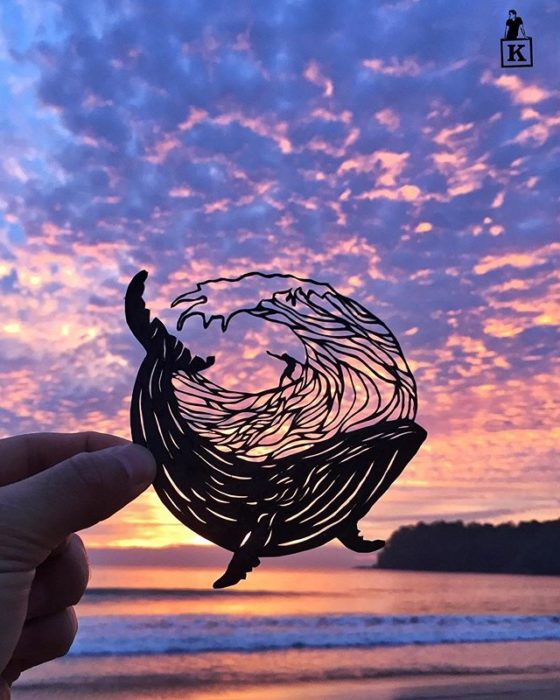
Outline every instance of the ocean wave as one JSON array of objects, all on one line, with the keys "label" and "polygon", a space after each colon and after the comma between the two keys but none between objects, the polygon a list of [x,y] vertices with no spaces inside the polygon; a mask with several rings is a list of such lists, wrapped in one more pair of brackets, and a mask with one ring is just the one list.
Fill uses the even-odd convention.
[{"label": "ocean wave", "polygon": [[253,394],[228,391],[209,381],[202,374],[178,373],[173,380],[182,416],[197,434],[210,439],[213,443],[257,462],[264,462],[267,456],[277,458],[300,453],[317,442],[386,421],[414,419],[416,412],[416,384],[396,339],[381,320],[357,302],[339,294],[329,285],[285,275],[270,275],[252,272],[235,279],[210,280],[174,300],[172,305],[187,304],[178,321],[179,330],[190,317],[201,316],[205,327],[218,320],[224,331],[235,316],[244,313],[271,323],[287,326],[301,343],[306,356],[303,364],[291,358],[294,377],[266,391]]},{"label": "ocean wave", "polygon": [[401,615],[383,616],[359,615],[261,616],[250,617],[223,615],[136,615],[132,616],[95,616],[82,618],[78,637],[69,654],[80,656],[106,656],[110,655],[163,654],[239,651],[248,652],[275,650],[349,648],[485,642],[538,641],[560,641],[560,615],[506,616]]}]

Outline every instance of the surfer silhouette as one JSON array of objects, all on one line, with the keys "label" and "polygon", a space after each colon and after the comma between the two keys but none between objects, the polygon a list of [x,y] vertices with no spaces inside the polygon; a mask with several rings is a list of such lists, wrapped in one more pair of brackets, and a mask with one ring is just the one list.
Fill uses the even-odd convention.
[{"label": "surfer silhouette", "polygon": [[518,38],[519,29],[524,37],[526,36],[523,21],[521,17],[517,15],[517,10],[511,9],[508,14],[508,18],[506,22],[505,35],[505,39],[513,40]]},{"label": "surfer silhouette", "polygon": [[293,375],[296,368],[300,363],[294,358],[287,353],[283,353],[282,355],[278,355],[267,350],[267,354],[280,360],[281,360],[287,364],[283,371],[278,384],[282,385],[284,378],[290,381],[294,379]]}]

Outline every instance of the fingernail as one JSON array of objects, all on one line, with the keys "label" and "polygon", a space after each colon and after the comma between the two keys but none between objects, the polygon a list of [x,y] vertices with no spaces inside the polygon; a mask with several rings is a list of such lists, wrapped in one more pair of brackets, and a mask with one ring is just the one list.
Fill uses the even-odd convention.
[{"label": "fingernail", "polygon": [[156,463],[152,454],[145,448],[136,444],[128,444],[114,448],[114,455],[125,469],[132,483],[140,485],[145,485],[152,482],[156,475]]}]

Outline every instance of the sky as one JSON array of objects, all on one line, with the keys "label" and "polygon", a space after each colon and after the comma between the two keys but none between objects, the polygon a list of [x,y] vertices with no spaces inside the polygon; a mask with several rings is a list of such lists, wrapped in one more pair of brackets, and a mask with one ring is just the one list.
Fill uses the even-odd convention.
[{"label": "sky", "polygon": [[[122,301],[127,284],[140,268],[150,271],[145,299],[171,329],[178,316],[169,302],[204,280],[252,271],[292,274],[328,283],[376,313],[397,336],[418,384],[418,420],[429,438],[399,480],[361,523],[364,534],[377,537],[419,520],[461,519],[495,522],[559,517],[558,386],[559,257],[558,216],[560,134],[558,67],[559,6],[554,0],[525,1],[516,8],[534,42],[534,68],[501,69],[499,51],[509,4],[479,0],[344,0],[280,0],[272,3],[211,0],[124,1],[4,0],[0,8],[0,273],[0,434],[95,429],[129,437],[129,397],[143,353],[125,324]],[[192,323],[181,336],[193,350],[217,355],[210,377],[229,387],[253,391],[274,383],[281,368],[264,354],[267,347],[280,351],[291,339],[240,318],[225,335]],[[171,517],[151,490],[119,515],[87,532],[86,541],[92,547],[162,547],[203,542]]]}]

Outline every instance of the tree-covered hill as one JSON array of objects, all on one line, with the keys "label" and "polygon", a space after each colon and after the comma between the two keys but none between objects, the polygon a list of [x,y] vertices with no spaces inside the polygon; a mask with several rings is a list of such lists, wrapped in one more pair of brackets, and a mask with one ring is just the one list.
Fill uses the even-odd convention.
[{"label": "tree-covered hill", "polygon": [[391,535],[384,549],[378,555],[377,568],[458,572],[479,572],[554,575],[560,575],[560,519],[544,522],[532,521],[515,524],[508,523],[498,525],[440,521],[429,524],[421,523],[399,529]]}]

